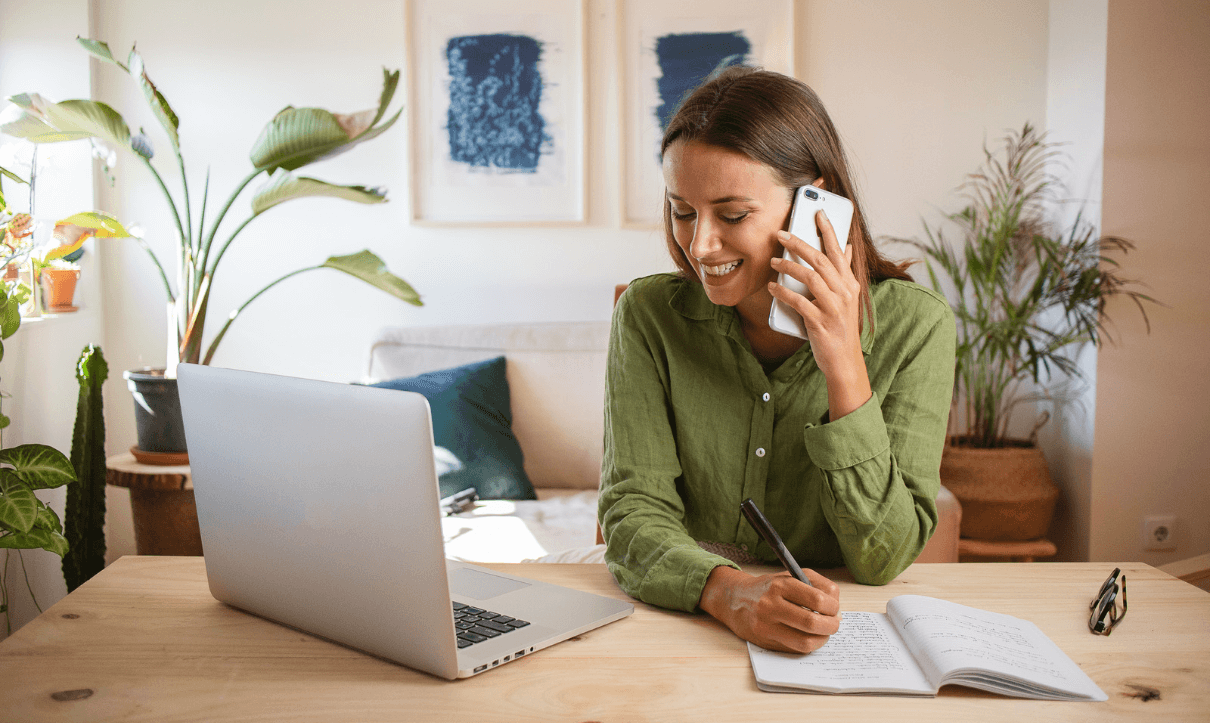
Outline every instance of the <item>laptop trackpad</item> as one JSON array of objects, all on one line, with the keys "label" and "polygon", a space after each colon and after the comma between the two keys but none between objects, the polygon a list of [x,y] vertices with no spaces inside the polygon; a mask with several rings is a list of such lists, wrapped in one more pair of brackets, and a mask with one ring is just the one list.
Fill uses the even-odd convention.
[{"label": "laptop trackpad", "polygon": [[530,586],[527,583],[464,567],[451,571],[449,575],[449,585],[452,593],[472,598],[476,600],[485,600]]}]

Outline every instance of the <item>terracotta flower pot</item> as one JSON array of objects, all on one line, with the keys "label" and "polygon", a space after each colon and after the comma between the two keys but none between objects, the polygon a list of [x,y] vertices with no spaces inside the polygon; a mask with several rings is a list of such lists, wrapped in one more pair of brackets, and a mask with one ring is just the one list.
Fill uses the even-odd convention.
[{"label": "terracotta flower pot", "polygon": [[46,294],[46,303],[48,311],[55,313],[71,312],[79,310],[73,304],[74,291],[81,272],[77,269],[44,268],[40,273],[41,282]]},{"label": "terracotta flower pot", "polygon": [[1040,449],[1022,440],[1013,440],[1011,446],[989,449],[947,445],[943,454],[940,472],[942,483],[960,500],[962,507],[961,536],[974,539],[1019,541],[1036,539],[1046,536],[1060,490],[1052,482],[1046,461]]}]

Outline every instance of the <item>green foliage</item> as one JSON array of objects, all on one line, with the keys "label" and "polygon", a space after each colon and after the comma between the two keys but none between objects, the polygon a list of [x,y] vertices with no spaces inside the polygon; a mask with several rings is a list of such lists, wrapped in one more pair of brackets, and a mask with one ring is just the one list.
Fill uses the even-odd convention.
[{"label": "green foliage", "polygon": [[[1077,380],[1082,378],[1074,354],[1087,341],[1099,346],[1106,332],[1105,300],[1120,293],[1135,302],[1147,322],[1143,301],[1155,302],[1120,276],[1118,262],[1109,254],[1129,252],[1134,244],[1120,237],[1098,236],[1094,228],[1079,217],[1062,233],[1054,233],[1048,217],[1054,180],[1046,171],[1047,163],[1058,154],[1055,146],[1027,122],[1020,133],[1013,132],[1004,141],[1002,155],[984,149],[985,164],[960,187],[969,205],[948,217],[961,231],[962,247],[956,250],[944,240],[941,229],[925,228],[928,241],[903,240],[923,251],[932,287],[950,298],[958,325],[955,395],[965,413],[966,428],[958,434],[963,443],[980,448],[1005,446],[1012,406],[1029,398],[1021,392],[1024,382],[1047,383],[1057,371]],[[944,274],[950,288],[944,288],[938,271]]]},{"label": "green foliage", "polygon": [[[75,481],[76,477],[71,461],[60,452],[48,446],[37,444],[27,444],[5,449],[0,447],[0,549],[45,549],[62,557],[68,552],[69,546],[57,514],[34,494],[35,490],[53,488]],[[15,292],[15,284],[0,283],[0,338],[6,339],[15,334],[21,324],[17,308],[24,299]],[[6,581],[0,571],[0,612],[5,614],[7,629],[11,632]],[[0,431],[10,423],[9,418],[0,413]],[[0,342],[0,361],[5,353]]]},{"label": "green foliage", "polygon": [[103,411],[102,384],[108,376],[108,367],[99,346],[90,345],[83,350],[77,365],[77,378],[80,389],[71,453],[71,464],[80,483],[68,488],[65,512],[65,536],[71,548],[63,558],[62,567],[68,592],[72,591],[103,569],[106,549],[104,530],[106,506],[105,487],[106,483],[105,434]]},{"label": "green foliage", "polygon": [[[206,213],[209,185],[207,178],[197,222],[193,221],[188,179],[180,149],[179,118],[146,72],[142,57],[132,48],[124,64],[116,59],[105,42],[80,38],[82,47],[100,60],[118,67],[132,77],[169,140],[180,176],[180,197],[174,196],[151,161],[154,155],[150,141],[143,132],[134,135],[120,113],[100,101],[74,100],[53,103],[34,93],[19,94],[8,99],[15,105],[0,118],[0,132],[44,144],[96,137],[135,154],[156,180],[167,203],[177,231],[176,278],[180,280],[175,290],[162,262],[145,242],[138,240],[152,258],[173,309],[177,351],[167,362],[172,370],[178,361],[209,363],[232,320],[250,303],[271,287],[301,271],[341,267],[328,262],[300,269],[269,283],[234,312],[203,354],[203,340],[213,276],[228,247],[249,222],[278,204],[298,198],[324,196],[377,205],[387,200],[383,190],[356,185],[342,186],[292,174],[293,170],[340,154],[387,131],[400,118],[401,110],[384,120],[398,85],[400,72],[383,69],[383,87],[377,107],[347,115],[322,109],[285,107],[265,126],[250,151],[251,171],[207,225]],[[373,258],[374,274],[351,274],[409,304],[422,305],[418,294],[402,279],[390,273],[380,259],[367,251],[359,252]],[[269,176],[267,184],[254,195],[252,215],[230,231],[220,246],[214,246],[223,222],[235,199],[260,174]]]}]

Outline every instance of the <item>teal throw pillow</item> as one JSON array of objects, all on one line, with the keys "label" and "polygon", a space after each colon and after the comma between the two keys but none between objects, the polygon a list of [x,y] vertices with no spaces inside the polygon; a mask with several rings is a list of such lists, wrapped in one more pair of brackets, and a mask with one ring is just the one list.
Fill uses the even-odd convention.
[{"label": "teal throw pillow", "polygon": [[524,471],[522,450],[511,428],[512,419],[509,389],[505,374],[507,360],[502,356],[490,360],[378,383],[372,386],[419,393],[427,397],[431,410],[435,444],[452,452],[462,466],[439,477],[441,496],[448,496],[473,486],[481,499],[536,499],[533,485]]}]

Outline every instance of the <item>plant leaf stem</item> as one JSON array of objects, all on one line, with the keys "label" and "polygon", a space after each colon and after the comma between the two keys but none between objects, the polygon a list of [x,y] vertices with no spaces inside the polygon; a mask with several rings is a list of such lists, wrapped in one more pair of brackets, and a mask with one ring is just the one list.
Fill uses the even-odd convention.
[{"label": "plant leaf stem", "polygon": [[208,262],[210,249],[219,226],[231,206],[242,191],[253,179],[264,171],[264,169],[256,169],[244,179],[234,191],[228,199],[212,224],[211,229],[203,245],[200,269],[204,271]]}]

